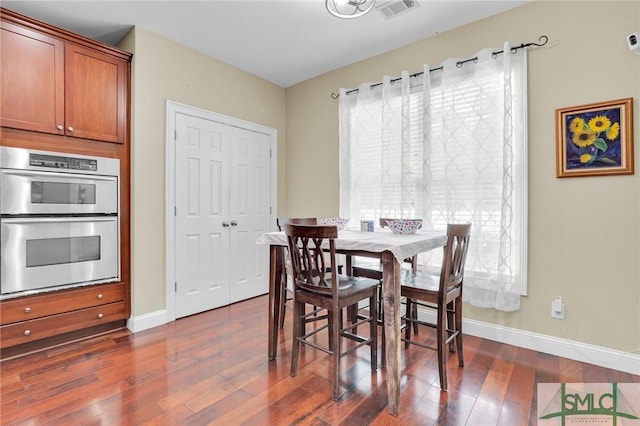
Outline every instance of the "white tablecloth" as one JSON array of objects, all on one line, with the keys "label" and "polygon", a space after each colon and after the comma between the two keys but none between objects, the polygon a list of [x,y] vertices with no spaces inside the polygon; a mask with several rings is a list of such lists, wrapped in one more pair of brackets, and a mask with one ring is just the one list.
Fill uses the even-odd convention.
[{"label": "white tablecloth", "polygon": [[[433,231],[419,231],[414,234],[395,234],[390,231],[383,230],[372,232],[365,232],[349,230],[339,230],[338,237],[335,241],[336,250],[344,250],[365,251],[375,253],[380,253],[384,251],[390,251],[400,263],[406,258],[414,256],[418,253],[425,252],[444,245],[447,238],[445,232]],[[258,238],[257,243],[262,244],[287,246],[287,242],[286,235],[282,232],[270,232],[262,235]]]}]

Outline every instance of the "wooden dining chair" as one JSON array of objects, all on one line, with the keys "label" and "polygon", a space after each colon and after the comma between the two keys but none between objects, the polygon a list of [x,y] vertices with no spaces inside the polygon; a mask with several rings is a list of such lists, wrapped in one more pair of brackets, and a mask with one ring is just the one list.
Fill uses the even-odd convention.
[{"label": "wooden dining chair", "polygon": [[[439,276],[421,272],[412,273],[408,271],[403,271],[401,277],[401,295],[407,298],[406,311],[402,319],[406,323],[404,340],[406,349],[412,344],[431,349],[437,351],[440,382],[440,386],[443,391],[447,391],[447,382],[445,348],[448,344],[451,352],[458,352],[458,365],[463,367],[462,326],[462,297],[464,270],[470,235],[471,224],[448,224],[447,229],[447,237],[441,269]],[[430,327],[436,329],[436,347],[411,339],[412,328],[408,324],[416,324]],[[417,312],[418,305],[436,310],[436,322],[431,322],[419,319]]]},{"label": "wooden dining chair", "polygon": [[[293,289],[288,284],[288,277],[292,277],[290,257],[289,256],[288,248],[285,248],[282,252],[281,264],[283,265],[281,278],[280,279],[280,302],[276,314],[278,318],[278,323],[280,328],[284,327],[285,318],[287,306],[286,302],[293,299]],[[283,231],[282,226],[288,224],[311,225],[315,225],[319,222],[317,218],[276,218],[278,231]]]},{"label": "wooden dining chair", "polygon": [[[294,279],[294,298],[293,343],[291,359],[291,376],[296,376],[298,368],[299,354],[301,345],[308,345],[332,355],[333,361],[333,400],[338,400],[340,393],[339,379],[340,375],[340,359],[361,347],[370,346],[370,358],[372,371],[377,370],[377,325],[376,321],[377,291],[378,282],[374,280],[338,274],[336,258],[335,239],[338,235],[337,226],[312,226],[288,224],[283,226],[288,242]],[[353,323],[343,324],[341,316],[342,309],[367,299],[372,308],[368,316]],[[304,310],[307,304],[330,311],[328,324],[314,328],[307,332],[306,327],[307,321],[314,318]],[[316,335],[325,328],[329,331],[328,346],[324,346],[316,339]],[[369,323],[369,337],[358,335],[353,329]],[[342,337],[356,342],[343,352]]]}]

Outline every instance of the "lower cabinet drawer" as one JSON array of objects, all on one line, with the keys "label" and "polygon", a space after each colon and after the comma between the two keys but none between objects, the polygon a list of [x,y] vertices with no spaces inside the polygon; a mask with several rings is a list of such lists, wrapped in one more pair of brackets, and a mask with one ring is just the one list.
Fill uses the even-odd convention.
[{"label": "lower cabinet drawer", "polygon": [[5,325],[63,313],[91,307],[125,300],[125,290],[123,282],[114,284],[94,285],[75,289],[46,293],[29,297],[6,300],[1,303],[2,316],[0,314],[0,324]]},{"label": "lower cabinet drawer", "polygon": [[125,319],[125,302],[121,301],[95,307],[83,309],[66,313],[11,324],[0,327],[0,348],[5,348],[69,332],[115,321]]}]

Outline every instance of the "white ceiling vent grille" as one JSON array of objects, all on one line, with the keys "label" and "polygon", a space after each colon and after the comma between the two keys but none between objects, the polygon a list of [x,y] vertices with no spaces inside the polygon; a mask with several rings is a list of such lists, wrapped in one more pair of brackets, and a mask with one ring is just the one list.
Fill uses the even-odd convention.
[{"label": "white ceiling vent grille", "polygon": [[414,0],[394,0],[385,2],[375,7],[378,12],[386,19],[389,19],[404,13],[419,6],[418,2]]}]

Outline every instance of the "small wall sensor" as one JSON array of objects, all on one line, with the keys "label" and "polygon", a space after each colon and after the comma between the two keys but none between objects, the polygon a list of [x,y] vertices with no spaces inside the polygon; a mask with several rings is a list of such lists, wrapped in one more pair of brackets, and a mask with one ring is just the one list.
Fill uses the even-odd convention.
[{"label": "small wall sensor", "polygon": [[556,299],[552,301],[551,317],[559,319],[564,319],[564,303],[561,297],[559,295]]},{"label": "small wall sensor", "polygon": [[636,33],[632,33],[627,36],[627,42],[629,49],[630,50],[635,53],[639,55],[640,55],[640,32],[634,32]]}]

